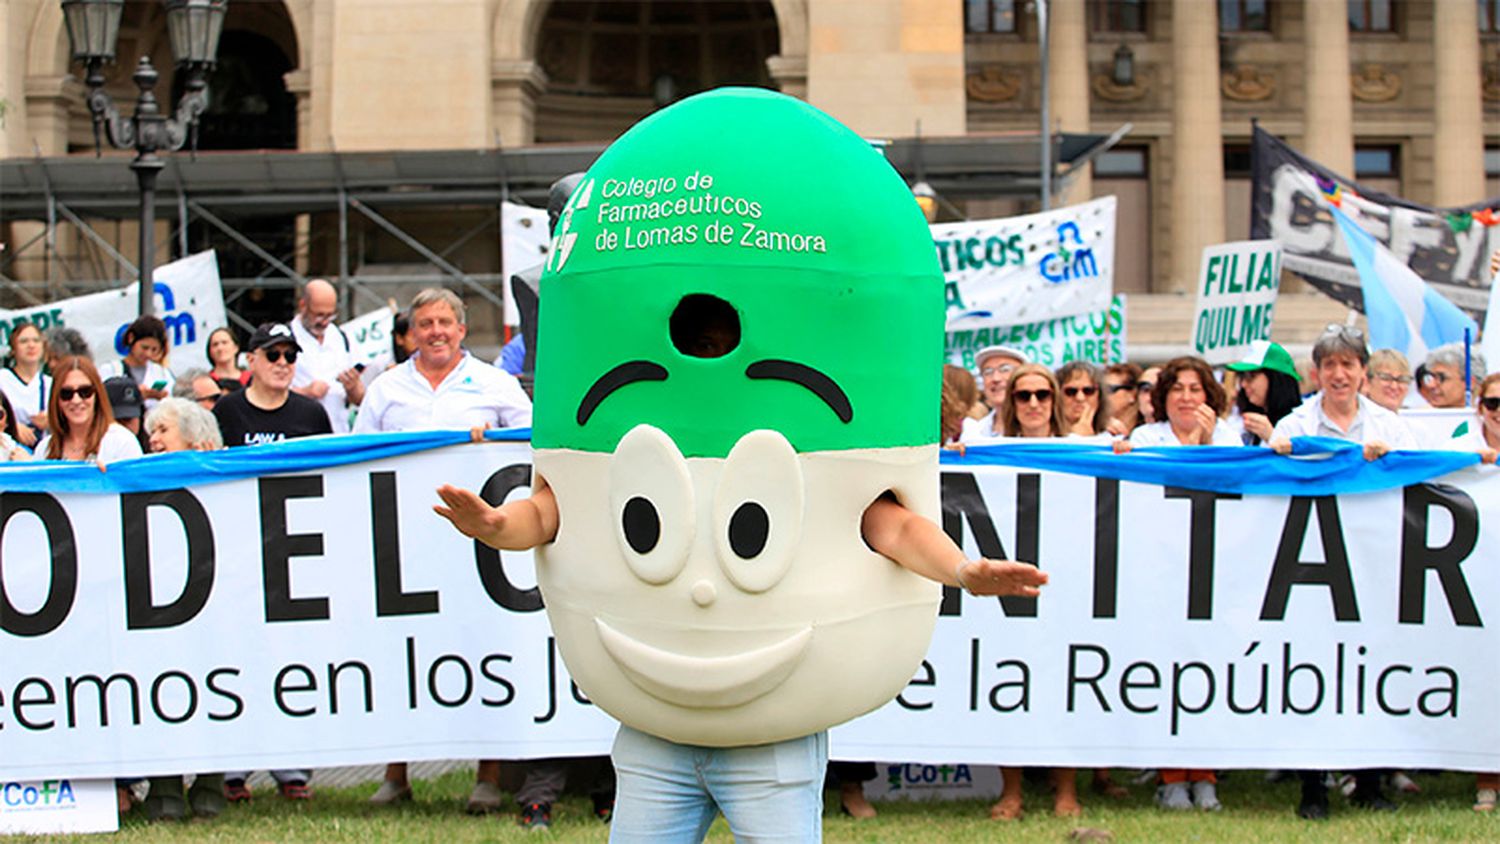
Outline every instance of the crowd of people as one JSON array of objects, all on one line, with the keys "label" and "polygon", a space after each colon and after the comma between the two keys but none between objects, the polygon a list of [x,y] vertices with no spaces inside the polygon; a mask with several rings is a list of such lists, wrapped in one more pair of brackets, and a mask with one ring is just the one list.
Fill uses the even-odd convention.
[{"label": "crowd of people", "polygon": [[[73,328],[20,325],[11,332],[9,364],[0,371],[0,460],[73,460],[100,464],[150,453],[244,447],[321,434],[530,426],[531,402],[517,375],[523,354],[514,343],[492,364],[466,350],[465,305],[451,290],[424,289],[395,320],[392,349],[376,361],[360,362],[335,323],[337,292],[326,280],[312,280],[301,290],[296,312],[287,322],[262,324],[242,343],[231,328],[215,329],[206,344],[209,367],[172,372],[167,327],[152,315],[136,319],[124,332],[125,357],[97,364],[82,337]],[[1197,357],[1179,357],[1149,368],[1123,362],[1104,367],[1073,360],[1055,371],[1032,361],[1019,349],[993,345],[977,354],[978,375],[955,365],[945,366],[941,400],[941,440],[952,449],[1045,437],[1109,445],[1121,455],[1137,447],[1216,445],[1267,447],[1286,454],[1294,437],[1316,435],[1360,443],[1371,461],[1392,449],[1439,448],[1476,451],[1492,464],[1500,450],[1500,374],[1486,375],[1483,359],[1458,347],[1438,347],[1415,368],[1394,349],[1369,350],[1359,330],[1330,325],[1301,368],[1279,344],[1258,342],[1247,357],[1218,371]],[[213,817],[229,803],[252,800],[246,772],[199,773],[187,789],[182,777],[152,777],[142,810],[150,819]],[[516,795],[522,825],[543,829],[566,782],[564,759],[523,762],[524,781]],[[1214,771],[1159,770],[1157,801],[1165,809],[1219,809]],[[861,788],[875,773],[869,763],[834,763],[830,778],[844,811],[857,817],[875,816]],[[1414,407],[1464,408],[1473,405],[1473,416],[1440,435],[1414,433],[1401,412]],[[1354,804],[1389,809],[1384,783],[1414,787],[1402,772],[1359,771],[1351,779]],[[478,815],[503,810],[499,761],[480,761],[467,810]],[[1047,770],[1056,814],[1077,815],[1082,809],[1073,768]],[[1327,772],[1302,772],[1301,814],[1311,819],[1328,815]],[[413,799],[405,763],[392,762],[371,802],[386,807]],[[1022,815],[1022,769],[1003,768],[1003,792],[990,814],[999,821]],[[283,799],[310,800],[309,770],[271,770]],[[592,786],[595,815],[608,822],[613,804],[613,781],[606,775]],[[1478,777],[1475,810],[1494,809],[1500,775]],[[1102,768],[1090,774],[1094,792],[1115,796],[1125,792]],[[120,781],[121,810],[134,808],[137,781]]]},{"label": "crowd of people", "polygon": [[[1002,345],[983,348],[976,357],[981,391],[968,371],[950,364],[945,372],[941,430],[945,446],[955,449],[1035,438],[1070,438],[1073,442],[1109,444],[1121,455],[1137,447],[1258,446],[1288,454],[1294,437],[1321,436],[1361,444],[1366,460],[1378,460],[1390,450],[1439,449],[1477,452],[1490,465],[1500,453],[1500,374],[1486,375],[1484,357],[1457,344],[1438,347],[1413,371],[1403,353],[1388,348],[1370,352],[1362,331],[1347,325],[1330,325],[1312,347],[1310,364],[1300,369],[1290,354],[1279,344],[1258,340],[1243,360],[1226,365],[1221,376],[1203,359],[1186,355],[1147,369],[1125,362],[1102,368],[1076,360],[1054,371],[1028,360],[1023,351]],[[1214,771],[1163,769],[1157,773],[1157,803],[1169,810],[1220,810]],[[1403,771],[1352,771],[1345,782],[1352,804],[1379,810],[1393,810],[1384,782],[1408,792],[1417,786]],[[1300,816],[1311,819],[1328,817],[1328,771],[1301,771]],[[1424,407],[1457,409],[1473,407],[1473,418],[1415,430],[1401,417],[1402,410]],[[1004,791],[990,813],[997,819],[1017,818],[1021,810],[1021,771],[1003,768]],[[1079,811],[1073,770],[1053,769],[1055,813],[1071,816]],[[1500,786],[1500,773],[1477,776],[1475,811],[1494,811]]]}]

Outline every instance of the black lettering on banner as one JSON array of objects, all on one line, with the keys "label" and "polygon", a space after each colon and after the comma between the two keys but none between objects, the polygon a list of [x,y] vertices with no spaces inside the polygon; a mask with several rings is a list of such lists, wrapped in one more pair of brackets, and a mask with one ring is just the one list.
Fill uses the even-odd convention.
[{"label": "black lettering on banner", "polygon": [[[1430,688],[1423,692],[1418,699],[1418,709],[1424,715],[1430,717],[1439,717],[1446,714],[1453,718],[1458,718],[1459,679],[1455,670],[1445,666],[1436,666],[1427,669],[1424,673],[1429,676],[1440,674],[1446,677],[1449,685]],[[1448,705],[1440,709],[1428,706],[1428,696],[1445,695],[1448,700]]]},{"label": "black lettering on banner", "polygon": [[[169,670],[158,676],[151,685],[150,698],[153,712],[163,723],[174,724],[184,723],[194,715],[198,706],[198,694],[195,683],[186,673],[175,670]],[[183,712],[178,715],[169,715],[164,710],[161,698],[162,687],[169,678],[178,679],[185,687],[187,694],[187,701]]]},{"label": "black lettering on banner", "polygon": [[376,617],[424,614],[439,613],[439,599],[437,591],[405,592],[402,587],[398,505],[395,472],[374,472],[369,475],[371,507],[372,544],[376,590]]},{"label": "black lettering on banner", "polygon": [[490,666],[492,662],[501,662],[508,663],[512,662],[512,657],[506,654],[490,654],[480,661],[480,672],[483,677],[501,687],[504,691],[504,697],[495,699],[480,697],[481,704],[487,707],[497,708],[506,706],[515,699],[515,690],[513,685],[501,675],[492,673]]},{"label": "black lettering on banner", "polygon": [[328,598],[292,598],[290,583],[290,560],[298,556],[321,556],[324,551],[323,535],[319,533],[288,534],[286,501],[300,498],[321,498],[323,494],[323,478],[319,475],[268,477],[259,479],[259,489],[265,617],[266,622],[310,620],[327,620],[330,616]]},{"label": "black lettering on banner", "polygon": [[[1284,620],[1291,587],[1296,584],[1321,584],[1328,587],[1336,621],[1359,621],[1359,613],[1336,498],[1332,496],[1300,497],[1291,498],[1284,527],[1260,615],[1261,620]],[[1326,563],[1304,563],[1298,559],[1305,540],[1311,512],[1316,505],[1321,541]]]},{"label": "black lettering on banner", "polygon": [[[215,575],[215,546],[210,519],[202,504],[186,488],[166,491],[123,494],[120,498],[127,630],[175,627],[191,620],[202,610],[210,596]],[[153,506],[165,507],[175,513],[183,526],[187,548],[187,577],[181,592],[175,600],[163,605],[153,604],[148,509]]]},{"label": "black lettering on banner", "polygon": [[[13,695],[12,709],[17,723],[29,730],[47,730],[55,727],[56,721],[34,722],[28,718],[25,710],[32,706],[51,706],[57,702],[53,689],[44,679],[36,677],[27,677],[16,685]],[[44,693],[43,697],[28,697],[26,693],[29,686],[40,686]]]},{"label": "black lettering on banner", "polygon": [[[967,521],[981,556],[990,559],[1008,559],[974,475],[954,472],[941,474],[942,528],[956,544],[962,545],[963,523]],[[1038,558],[1040,508],[1040,475],[1035,473],[1017,474],[1016,560],[1035,565]],[[1004,596],[998,599],[1006,616],[1035,617],[1037,613],[1036,598]],[[959,615],[959,590],[953,587],[945,587],[939,615]]]},{"label": "black lettering on banner", "polygon": [[[1004,713],[1018,711],[1029,712],[1030,669],[1028,664],[1020,660],[1004,660],[996,663],[996,670],[1002,672],[1012,668],[1018,669],[1018,675],[1016,679],[998,683],[990,690],[988,698],[991,709]],[[1000,699],[1001,692],[1016,689],[1018,693],[1013,703],[1003,703]]]},{"label": "black lettering on banner", "polygon": [[[936,683],[934,667],[925,658],[921,663],[917,675],[907,683],[907,688],[916,687],[934,687]],[[896,697],[896,702],[904,709],[916,711],[930,710],[934,705],[931,701],[923,703],[915,703],[907,700],[904,692]]]},{"label": "black lettering on banner", "polygon": [[82,675],[78,677],[67,677],[65,684],[65,693],[68,727],[73,728],[78,725],[76,699],[76,690],[85,685],[92,685],[98,697],[99,725],[106,728],[109,724],[109,688],[117,681],[122,681],[129,690],[129,700],[132,712],[132,723],[138,727],[141,723],[141,707],[139,686],[134,677],[124,673],[115,673],[106,680],[96,675]]},{"label": "black lettering on banner", "polygon": [[[1151,662],[1139,661],[1129,665],[1120,675],[1120,700],[1127,710],[1140,714],[1155,712],[1160,708],[1158,704],[1136,705],[1131,702],[1131,691],[1139,689],[1159,690],[1162,686],[1162,676],[1159,669]],[[1131,676],[1139,670],[1150,675],[1150,680],[1133,681]]]},{"label": "black lettering on banner", "polygon": [[1219,493],[1166,486],[1163,496],[1168,499],[1187,499],[1191,502],[1189,528],[1188,620],[1212,620],[1216,502],[1220,500],[1239,500],[1240,494]]},{"label": "black lettering on banner", "polygon": [[[1291,712],[1301,715],[1312,714],[1320,708],[1324,698],[1326,686],[1322,671],[1313,663],[1292,663],[1292,643],[1283,643],[1282,680],[1282,700],[1281,715]],[[1316,684],[1317,692],[1313,702],[1305,707],[1298,707],[1293,700],[1292,689],[1294,678],[1300,672],[1310,672]],[[1359,684],[1363,686],[1362,673]],[[1364,648],[1360,647],[1360,653],[1364,654]],[[1361,701],[1361,714],[1363,710]]]},{"label": "black lettering on banner", "polygon": [[[1409,486],[1404,489],[1399,604],[1399,622],[1405,624],[1422,624],[1424,619],[1426,573],[1430,570],[1435,571],[1454,620],[1458,626],[1483,626],[1477,608],[1460,566],[1474,550],[1478,539],[1479,521],[1477,506],[1467,494],[1451,486],[1430,483]],[[1434,506],[1446,510],[1452,519],[1453,531],[1447,543],[1438,547],[1428,546],[1430,514]]]},{"label": "black lettering on banner", "polygon": [[41,520],[47,537],[51,563],[49,591],[43,605],[34,613],[21,613],[11,602],[4,587],[4,560],[0,556],[0,629],[15,636],[28,637],[42,636],[55,630],[67,618],[76,596],[78,581],[77,550],[73,530],[65,510],[53,496],[40,493],[0,493],[0,540],[12,516],[24,512],[32,513]]},{"label": "black lettering on banner", "polygon": [[[317,708],[293,709],[285,701],[286,694],[317,691],[316,681],[311,669],[304,665],[294,663],[283,667],[276,675],[273,686],[274,699],[277,707],[282,713],[291,717],[306,717],[314,714]],[[303,682],[299,685],[289,685],[287,681],[293,672],[301,674]]]},{"label": "black lettering on banner", "polygon": [[244,702],[242,698],[231,690],[219,687],[216,682],[221,675],[237,676],[241,673],[239,669],[222,667],[209,672],[205,680],[205,685],[208,690],[219,696],[232,701],[234,708],[230,712],[223,714],[208,712],[208,718],[213,721],[229,721],[239,717],[244,712]]},{"label": "black lettering on banner", "polygon": [[1119,481],[1115,479],[1097,478],[1095,482],[1094,567],[1093,608],[1093,619],[1116,618],[1118,584],[1119,508]]},{"label": "black lettering on banner", "polygon": [[1386,697],[1386,684],[1391,675],[1397,673],[1412,674],[1412,666],[1401,664],[1395,664],[1387,667],[1381,671],[1377,677],[1375,693],[1377,705],[1388,715],[1403,716],[1410,714],[1411,707],[1395,708],[1388,704]]},{"label": "black lettering on banner", "polygon": [[[461,656],[453,654],[444,654],[433,661],[428,671],[428,690],[432,700],[441,706],[451,708],[462,706],[472,695],[474,688],[474,680],[472,671],[466,661]],[[462,693],[455,698],[449,699],[443,697],[439,687],[439,673],[444,663],[451,663],[458,666],[462,680]]]},{"label": "black lettering on banner", "polygon": [[[475,559],[482,585],[492,601],[504,608],[517,612],[534,612],[544,608],[539,588],[518,589],[511,583],[505,573],[502,553],[478,540],[474,540]],[[488,478],[480,492],[480,497],[492,506],[499,506],[513,490],[531,484],[531,466],[526,464],[513,464],[497,471]]]},{"label": "black lettering on banner", "polygon": [[338,714],[339,708],[339,677],[345,670],[354,669],[359,672],[362,682],[364,709],[366,713],[372,712],[374,707],[372,673],[368,665],[358,660],[351,660],[336,665],[332,663],[327,664],[330,710],[330,714]]},{"label": "black lettering on banner", "polygon": [[[1104,648],[1094,645],[1071,644],[1069,648],[1068,671],[1067,712],[1075,712],[1075,693],[1077,685],[1084,684],[1089,685],[1103,712],[1111,712],[1110,707],[1105,696],[1099,688],[1099,682],[1109,671],[1110,660],[1108,653]],[[1100,665],[1098,672],[1089,678],[1078,675],[1078,655],[1085,652],[1091,653],[1099,659]]]}]

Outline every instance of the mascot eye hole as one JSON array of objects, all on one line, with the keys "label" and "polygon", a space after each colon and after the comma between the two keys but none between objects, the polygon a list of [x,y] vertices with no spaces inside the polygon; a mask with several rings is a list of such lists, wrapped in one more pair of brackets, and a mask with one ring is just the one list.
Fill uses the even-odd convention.
[{"label": "mascot eye hole", "polygon": [[728,354],[738,346],[741,338],[741,326],[738,312],[730,303],[718,297],[707,294],[691,294],[682,298],[669,319],[669,333],[675,348],[684,355],[701,358],[717,358]]},{"label": "mascot eye hole", "polygon": [[729,544],[734,553],[742,559],[752,559],[759,555],[764,549],[768,541],[770,526],[768,513],[760,504],[754,501],[746,501],[738,506],[730,518],[728,529]]},{"label": "mascot eye hole", "polygon": [[660,518],[655,506],[646,498],[635,496],[628,500],[623,508],[622,525],[627,542],[636,553],[645,555],[655,548],[660,538],[661,528]]}]

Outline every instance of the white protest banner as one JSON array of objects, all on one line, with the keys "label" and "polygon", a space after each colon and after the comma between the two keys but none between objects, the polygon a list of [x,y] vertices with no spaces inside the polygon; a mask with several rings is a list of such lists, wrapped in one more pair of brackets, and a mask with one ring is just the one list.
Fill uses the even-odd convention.
[{"label": "white protest banner", "polygon": [[1107,310],[1019,326],[988,325],[981,321],[963,321],[950,324],[945,338],[945,358],[947,362],[972,370],[976,368],[975,355],[988,345],[1006,345],[1024,352],[1030,361],[1054,368],[1073,360],[1086,360],[1101,366],[1122,362],[1126,359],[1127,337],[1127,298],[1125,294],[1115,294]]},{"label": "white protest banner", "polygon": [[357,317],[339,326],[344,335],[349,341],[351,355],[356,363],[370,364],[377,359],[392,352],[392,325],[395,314],[391,308],[384,307]]},{"label": "white protest banner", "polygon": [[[210,249],[156,268],[154,275],[154,313],[165,321],[170,347],[170,364],[174,372],[208,367],[206,347],[209,332],[227,322],[215,252]],[[122,288],[67,299],[39,306],[14,310],[0,310],[0,345],[8,344],[9,332],[22,323],[32,322],[44,330],[62,325],[79,330],[88,344],[96,362],[101,363],[121,357],[128,351],[123,344],[124,332],[139,313],[138,283],[133,283]]]},{"label": "white protest banner", "polygon": [[1192,341],[1195,352],[1211,364],[1219,365],[1241,360],[1255,340],[1270,340],[1276,299],[1279,291],[1282,250],[1279,242],[1268,239],[1227,243],[1204,248],[1202,255]]},{"label": "white protest banner", "polygon": [[965,320],[983,320],[992,325],[1021,325],[1108,309],[1113,286],[1116,199],[1112,195],[1084,203],[1041,213],[1001,219],[938,224],[930,227],[946,284],[947,314],[950,325]]},{"label": "white protest banner", "polygon": [[[1500,723],[1490,716],[1500,688],[1494,621],[1500,611],[1500,550],[1500,469],[1468,466],[1473,455],[1409,453],[1392,469],[1368,468],[1358,454],[1303,462],[1248,448],[1191,450],[1202,462],[1154,469],[1170,448],[1118,456],[1098,447],[978,447],[942,468],[943,526],[973,554],[1034,560],[1052,577],[1041,599],[980,599],[946,589],[931,650],[909,685],[892,704],[832,732],[837,758],[907,760],[913,763],[1102,766],[1500,769]],[[464,539],[430,511],[435,486],[448,482],[479,490],[492,503],[525,494],[531,473],[526,442],[466,443],[464,431],[320,438],[225,452],[158,455],[114,464],[106,474],[87,466],[0,467],[0,736],[0,779],[138,775],[451,758],[523,758],[607,753],[615,726],[569,680],[552,642],[528,554],[498,553]],[[1160,482],[1120,481],[1074,474],[1090,465],[1156,472]],[[1314,495],[1267,494],[1265,480],[1285,471]],[[1245,493],[1196,492],[1176,484],[1232,477]],[[1344,496],[1316,475],[1337,464],[1355,474]],[[987,465],[1007,453],[1050,463],[1047,471]],[[1368,492],[1370,478],[1409,485]]]},{"label": "white protest banner", "polygon": [[520,326],[520,315],[514,301],[510,285],[511,275],[539,265],[546,260],[551,240],[547,210],[506,202],[501,204],[501,274],[503,279],[504,311],[505,325]]},{"label": "white protest banner", "polygon": [[112,779],[77,780],[63,779],[30,781],[0,781],[0,835],[13,834],[36,835],[112,832],[119,829],[119,817],[115,784]]}]

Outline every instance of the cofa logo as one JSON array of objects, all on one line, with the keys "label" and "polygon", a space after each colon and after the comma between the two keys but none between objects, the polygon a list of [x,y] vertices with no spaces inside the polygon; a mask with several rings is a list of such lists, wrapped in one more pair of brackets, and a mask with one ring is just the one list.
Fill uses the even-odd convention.
[{"label": "cofa logo", "polygon": [[921,786],[973,784],[973,777],[968,765],[947,765],[898,764],[888,766],[887,773],[888,783],[892,791],[908,787]]},{"label": "cofa logo", "polygon": [[8,782],[0,786],[0,805],[7,809],[38,808],[76,803],[73,787],[70,780],[43,780],[39,785],[30,783]]}]

